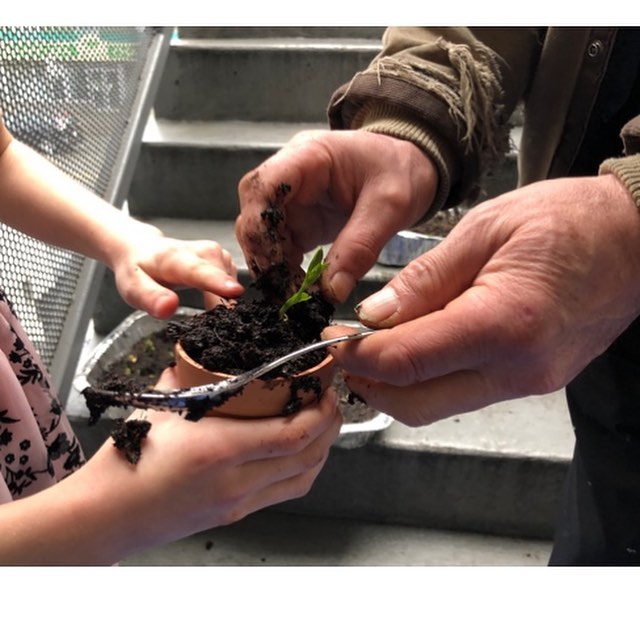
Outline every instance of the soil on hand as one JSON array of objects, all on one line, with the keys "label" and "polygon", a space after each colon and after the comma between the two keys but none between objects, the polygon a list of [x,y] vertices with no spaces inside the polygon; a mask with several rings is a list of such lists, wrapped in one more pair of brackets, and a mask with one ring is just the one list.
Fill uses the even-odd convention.
[{"label": "soil on hand", "polygon": [[118,420],[115,425],[110,434],[114,442],[114,446],[122,452],[130,463],[135,465],[139,462],[141,455],[142,442],[146,437],[151,427],[151,423],[145,420]]}]

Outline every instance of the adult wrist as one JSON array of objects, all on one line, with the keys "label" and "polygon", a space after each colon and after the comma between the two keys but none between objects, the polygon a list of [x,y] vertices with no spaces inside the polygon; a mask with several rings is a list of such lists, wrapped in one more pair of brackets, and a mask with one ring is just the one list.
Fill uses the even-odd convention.
[{"label": "adult wrist", "polygon": [[435,133],[425,128],[424,124],[409,114],[395,107],[379,103],[369,103],[358,112],[351,123],[351,128],[387,135],[411,142],[419,148],[429,157],[436,167],[438,174],[438,187],[431,205],[417,224],[427,219],[444,208],[446,202],[450,195],[451,187],[456,178],[453,172],[454,162],[446,146]]}]

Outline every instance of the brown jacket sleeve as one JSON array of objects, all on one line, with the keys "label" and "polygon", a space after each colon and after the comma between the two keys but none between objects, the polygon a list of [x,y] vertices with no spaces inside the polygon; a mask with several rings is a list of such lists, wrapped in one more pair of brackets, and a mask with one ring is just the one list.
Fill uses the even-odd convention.
[{"label": "brown jacket sleeve", "polygon": [[437,164],[440,177],[439,191],[429,213],[476,197],[482,171],[490,169],[509,147],[509,117],[525,91],[543,41],[544,30],[524,28],[411,28],[388,28],[383,39],[383,49],[367,69],[337,90],[332,97],[328,111],[330,126],[335,129],[361,128],[410,140],[422,148]]}]

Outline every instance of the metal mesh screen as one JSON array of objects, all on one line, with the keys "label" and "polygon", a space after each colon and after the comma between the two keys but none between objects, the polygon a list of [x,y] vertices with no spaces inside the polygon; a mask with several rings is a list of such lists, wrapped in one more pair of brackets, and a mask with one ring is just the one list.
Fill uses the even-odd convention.
[{"label": "metal mesh screen", "polygon": [[[157,30],[149,28],[37,27],[0,28],[0,104],[7,127],[15,137],[38,151],[79,182],[102,197],[108,193],[114,170],[121,161],[122,146],[138,94],[149,47]],[[78,303],[76,286],[85,260],[78,255],[40,243],[0,223],[0,285],[11,300],[27,331],[49,367],[54,357],[70,306]]]}]

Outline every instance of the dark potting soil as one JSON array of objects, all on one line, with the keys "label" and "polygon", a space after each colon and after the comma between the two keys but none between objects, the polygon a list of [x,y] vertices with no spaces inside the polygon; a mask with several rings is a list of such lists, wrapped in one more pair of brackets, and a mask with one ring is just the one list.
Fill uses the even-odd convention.
[{"label": "dark potting soil", "polygon": [[[168,333],[175,341],[179,341],[187,354],[209,370],[223,372],[235,375],[252,369],[310,343],[320,340],[322,331],[329,323],[334,308],[315,293],[311,300],[296,305],[290,309],[285,320],[279,317],[279,305],[271,304],[263,300],[251,300],[241,299],[227,306],[223,304],[178,323],[169,323]],[[266,374],[265,379],[292,375],[316,365],[326,358],[326,349],[320,349],[303,355]]]},{"label": "dark potting soil", "polygon": [[[330,323],[335,309],[318,290],[308,291],[310,298],[289,308],[285,316],[281,317],[279,311],[284,302],[301,285],[304,274],[292,272],[284,262],[274,260],[268,268],[260,269],[253,265],[254,281],[245,294],[239,298],[192,317],[180,323],[170,323],[167,331],[174,341],[179,341],[187,354],[208,369],[235,375],[252,369],[310,343],[320,340],[322,330]],[[273,248],[282,242],[280,226],[284,219],[283,205],[291,187],[283,183],[276,190],[273,201],[261,214],[267,236]],[[304,355],[266,374],[263,378],[288,377],[319,364],[327,355],[326,350],[317,350]]]},{"label": "dark potting soil", "polygon": [[134,465],[138,463],[141,456],[142,442],[146,437],[151,427],[151,423],[144,420],[128,420],[118,419],[110,434],[114,442],[114,446],[123,452],[128,461]]},{"label": "dark potting soil", "polygon": [[[246,295],[227,304],[220,304],[212,309],[193,316],[179,323],[169,323],[168,334],[175,342],[179,342],[186,353],[194,360],[209,370],[234,375],[246,372],[286,354],[298,348],[321,339],[321,332],[329,324],[334,308],[318,292],[312,293],[310,299],[295,305],[289,309],[285,317],[280,317],[279,309],[284,299],[275,297],[273,289],[269,289],[268,297],[252,298]],[[322,362],[327,356],[327,349],[320,349],[302,355],[263,375],[262,379],[268,380],[283,377],[289,378]],[[292,380],[290,397],[281,415],[291,415],[302,407],[302,392],[310,392],[320,396],[321,384],[318,376],[306,376]],[[188,419],[197,419],[206,413],[210,406],[190,406]],[[258,278],[255,289],[259,291],[262,281]],[[271,278],[269,286],[274,286]]]},{"label": "dark potting soil", "polygon": [[[113,362],[102,373],[96,383],[96,388],[100,390],[136,393],[153,389],[161,372],[167,367],[175,364],[173,340],[167,335],[167,328],[165,327],[143,338],[134,344],[128,353]],[[105,399],[90,386],[82,391],[89,414],[89,424],[94,424],[109,407],[127,406],[112,399]]]}]

